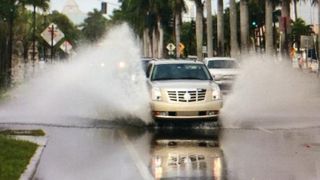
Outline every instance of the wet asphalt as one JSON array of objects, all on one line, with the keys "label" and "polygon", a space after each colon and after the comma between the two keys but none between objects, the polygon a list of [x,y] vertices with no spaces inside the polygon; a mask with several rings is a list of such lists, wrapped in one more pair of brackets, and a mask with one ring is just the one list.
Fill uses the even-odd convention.
[{"label": "wet asphalt", "polygon": [[253,179],[265,180],[274,179],[280,179],[284,180],[299,179],[315,180],[320,178],[320,127],[315,127],[296,129],[269,129],[241,128],[236,129],[206,128],[200,126],[182,127],[159,127],[135,126],[122,124],[94,122],[94,126],[84,126],[31,125],[9,125],[13,128],[42,128],[47,132],[48,141],[43,153],[36,173],[34,177],[35,180],[53,180],[60,179],[64,180],[111,179],[216,179],[244,180]]}]

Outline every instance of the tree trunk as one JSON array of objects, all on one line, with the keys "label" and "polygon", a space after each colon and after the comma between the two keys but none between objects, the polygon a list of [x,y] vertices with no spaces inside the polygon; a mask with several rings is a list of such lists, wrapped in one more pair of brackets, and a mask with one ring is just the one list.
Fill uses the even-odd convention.
[{"label": "tree trunk", "polygon": [[272,21],[273,11],[273,5],[271,0],[266,0],[265,3],[265,26],[266,30],[265,37],[266,41],[265,39],[266,54],[268,55],[272,55],[274,54],[273,39],[273,25]]},{"label": "tree trunk", "polygon": [[297,20],[297,15],[298,17],[297,12],[297,0],[293,0],[294,9],[294,13],[295,21]]},{"label": "tree trunk", "polygon": [[206,2],[207,14],[207,47],[208,57],[213,57],[213,32],[212,25],[213,27],[212,22],[212,13],[211,0],[207,0]]},{"label": "tree trunk", "polygon": [[181,35],[181,23],[180,19],[181,21],[180,15],[181,17],[181,13],[177,12],[175,14],[175,36],[176,44],[175,42],[176,48],[176,58],[180,58],[180,50],[179,46],[181,39],[180,41]]},{"label": "tree trunk", "polygon": [[282,55],[287,56],[288,56],[289,52],[289,41],[288,34],[290,30],[290,0],[282,0],[281,17],[281,22],[282,24],[280,30],[281,28],[280,38],[281,42],[280,43],[280,51]]},{"label": "tree trunk", "polygon": [[151,57],[156,58],[158,55],[158,37],[157,28],[154,28],[152,34],[152,52],[153,56]]},{"label": "tree trunk", "polygon": [[237,57],[239,53],[238,39],[237,30],[238,29],[237,24],[237,12],[235,0],[230,0],[230,19],[229,17],[230,23],[230,36],[231,50],[230,55],[231,53],[231,57]]},{"label": "tree trunk", "polygon": [[163,38],[164,36],[163,27],[162,27],[160,19],[158,19],[158,28],[159,34],[158,49],[158,58],[163,58],[163,44],[164,38]]},{"label": "tree trunk", "polygon": [[36,46],[35,48],[36,42],[35,43],[36,39],[35,41],[36,37],[36,7],[34,3],[33,6],[33,26],[32,39],[33,43],[32,48],[32,56],[33,66],[35,62],[35,50]]},{"label": "tree trunk", "polygon": [[248,4],[247,0],[240,0],[240,18],[241,42],[241,52],[244,53],[248,53],[249,47],[249,41],[248,43],[249,35],[249,23],[248,8]]},{"label": "tree trunk", "polygon": [[148,46],[148,30],[146,27],[143,32],[143,49],[144,57],[150,57],[148,49],[149,49]]},{"label": "tree trunk", "polygon": [[152,32],[149,31],[151,31],[148,27],[148,34],[147,38],[148,36],[147,41],[148,51],[149,57],[153,57],[153,52],[152,37]]},{"label": "tree trunk", "polygon": [[202,46],[203,44],[203,5],[201,1],[202,0],[195,0],[196,8],[196,38],[197,52],[197,56],[198,60],[203,60]]},{"label": "tree trunk", "polygon": [[224,56],[224,28],[223,11],[223,0],[218,0],[217,3],[218,12],[217,15],[217,39],[218,51],[218,55],[220,56]]},{"label": "tree trunk", "polygon": [[318,7],[318,59],[320,62],[320,0],[318,0],[318,5],[317,3]]}]

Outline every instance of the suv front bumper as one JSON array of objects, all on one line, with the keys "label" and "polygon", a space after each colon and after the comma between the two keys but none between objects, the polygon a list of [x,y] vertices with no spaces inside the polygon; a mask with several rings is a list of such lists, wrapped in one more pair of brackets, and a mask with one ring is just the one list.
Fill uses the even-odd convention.
[{"label": "suv front bumper", "polygon": [[220,109],[221,109],[223,104],[222,100],[214,100],[216,101],[202,102],[183,103],[156,101],[152,101],[151,104],[151,108],[153,113],[153,117],[156,119],[170,120],[179,119],[212,119],[218,117]]}]

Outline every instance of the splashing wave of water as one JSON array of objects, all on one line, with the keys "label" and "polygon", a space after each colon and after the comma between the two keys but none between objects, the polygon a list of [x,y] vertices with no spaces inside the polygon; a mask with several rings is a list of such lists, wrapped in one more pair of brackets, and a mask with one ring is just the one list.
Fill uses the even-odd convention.
[{"label": "splashing wave of water", "polygon": [[143,72],[140,60],[140,51],[138,43],[128,26],[124,24],[111,29],[106,37],[99,44],[84,48],[68,62],[64,63],[58,63],[54,65],[47,65],[43,72],[29,82],[22,85],[11,92],[12,98],[9,102],[2,105],[0,112],[0,121],[7,121],[11,122],[18,121],[28,121],[33,122],[54,121],[55,117],[65,117],[69,116],[74,117],[105,119],[129,119],[133,117],[141,119],[146,123],[150,123],[149,110],[149,97],[145,82],[145,76]]}]

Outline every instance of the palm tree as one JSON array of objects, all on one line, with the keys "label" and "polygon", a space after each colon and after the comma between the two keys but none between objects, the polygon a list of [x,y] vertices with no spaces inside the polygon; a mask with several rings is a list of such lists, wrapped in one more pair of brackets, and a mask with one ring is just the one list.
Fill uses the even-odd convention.
[{"label": "palm tree", "polygon": [[176,0],[174,1],[173,2],[173,9],[175,20],[175,29],[176,51],[176,57],[179,58],[180,58],[180,48],[179,48],[181,40],[181,32],[182,16],[182,12],[186,12],[186,6],[184,2],[184,0]]},{"label": "palm tree", "polygon": [[196,7],[196,40],[197,52],[197,56],[198,60],[202,60],[203,58],[202,48],[203,42],[203,4],[201,0],[194,0]]},{"label": "palm tree", "polygon": [[21,0],[22,4],[27,5],[32,5],[33,7],[33,39],[32,37],[33,41],[33,47],[32,60],[35,61],[35,46],[36,30],[36,9],[37,7],[43,10],[47,10],[49,7],[50,0]]},{"label": "palm tree", "polygon": [[248,0],[240,0],[240,21],[241,39],[241,49],[242,53],[248,53],[249,47],[249,41],[248,43],[249,35],[249,27],[248,4]]},{"label": "palm tree", "polygon": [[301,45],[300,38],[303,34],[304,35],[310,36],[312,32],[312,30],[311,25],[306,25],[305,21],[300,18],[297,19],[297,20],[292,23],[292,32],[291,32],[293,43],[296,43],[297,45],[298,51],[300,51],[300,43]]},{"label": "palm tree", "polygon": [[266,30],[265,37],[265,42],[266,52],[268,55],[272,55],[274,54],[273,39],[273,28],[272,24],[273,24],[272,18],[273,14],[273,4],[272,0],[266,0],[265,3],[265,26]]},{"label": "palm tree", "polygon": [[223,27],[224,29],[223,11],[223,0],[218,0],[217,3],[218,12],[217,15],[217,39],[218,51],[218,55],[220,56],[224,56],[224,32]]},{"label": "palm tree", "polygon": [[113,19],[114,21],[118,21],[122,22],[124,21],[128,22],[137,34],[142,34],[143,44],[143,55],[146,57],[152,57],[152,32],[152,28],[154,23],[154,19],[152,17],[150,5],[152,3],[148,0],[147,1],[143,0],[137,0],[133,1],[129,0],[121,0],[121,10],[115,11]]},{"label": "palm tree", "polygon": [[213,37],[212,22],[212,13],[211,0],[207,0],[206,2],[207,16],[207,47],[208,57],[212,57],[213,55],[213,40],[212,42]]},{"label": "palm tree", "polygon": [[230,0],[230,16],[229,20],[230,26],[230,36],[231,50],[230,55],[231,53],[231,57],[236,57],[238,55],[239,51],[238,38],[237,29],[237,10],[235,0]]},{"label": "palm tree", "polygon": [[282,55],[287,56],[289,52],[289,43],[288,32],[290,29],[290,1],[292,0],[282,0],[281,7],[281,31],[282,33],[280,35],[280,51]]}]

